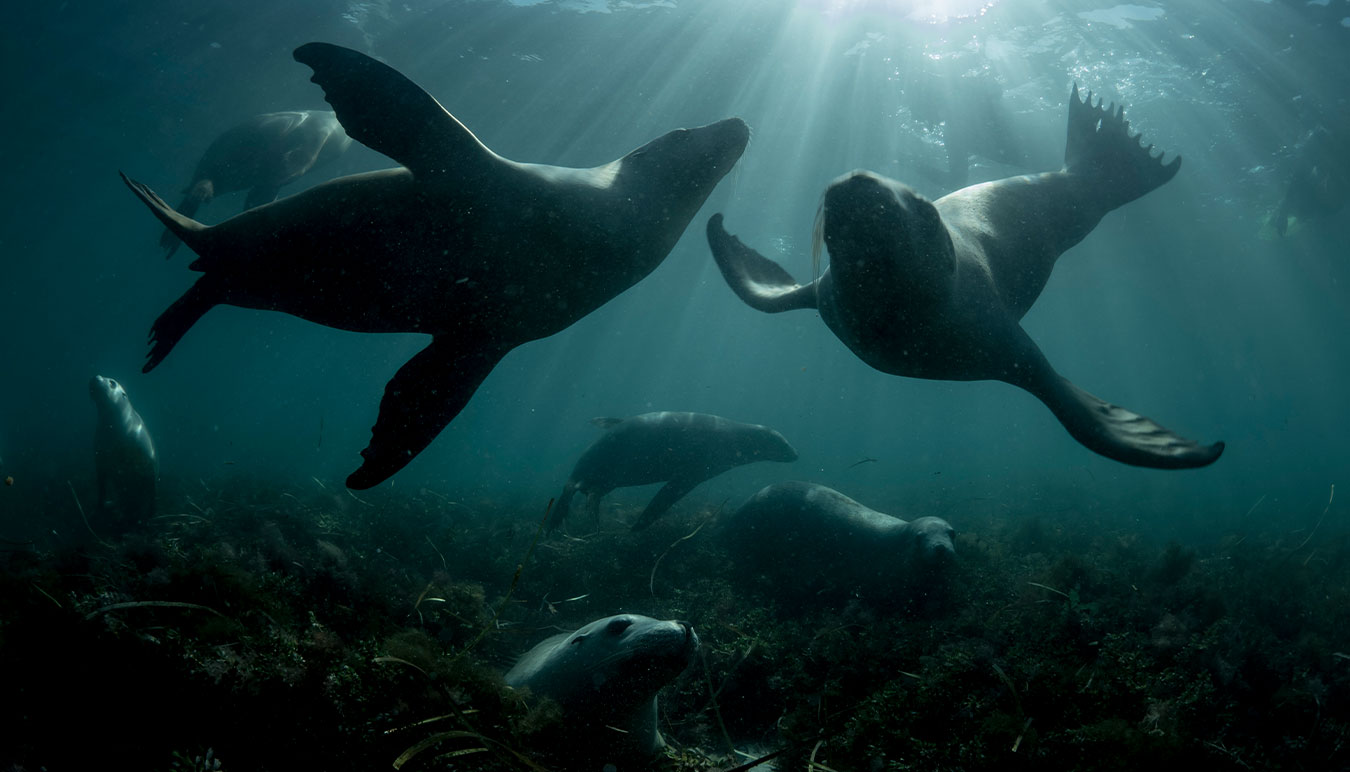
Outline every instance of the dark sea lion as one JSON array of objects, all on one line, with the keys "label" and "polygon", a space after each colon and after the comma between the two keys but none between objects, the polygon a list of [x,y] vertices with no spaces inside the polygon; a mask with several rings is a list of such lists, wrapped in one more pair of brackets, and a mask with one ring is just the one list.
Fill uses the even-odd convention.
[{"label": "dark sea lion", "polygon": [[549,529],[555,528],[567,518],[573,495],[579,490],[588,496],[588,509],[593,517],[598,513],[600,499],[614,489],[666,481],[632,526],[635,530],[647,527],[699,484],[737,466],[763,460],[789,462],[797,460],[797,453],[780,433],[765,426],[742,423],[714,415],[684,412],[653,412],[622,419],[615,418],[595,419],[596,423],[608,430],[579,457],[550,517]]},{"label": "dark sea lion", "polygon": [[132,405],[123,387],[114,379],[96,375],[89,382],[89,391],[97,412],[94,440],[99,512],[116,527],[124,528],[135,522],[148,519],[154,515],[158,465],[155,447],[144,421]]},{"label": "dark sea lion", "polygon": [[773,484],[762,489],[732,513],[720,518],[719,529],[739,569],[770,578],[785,594],[815,595],[833,587],[874,597],[888,597],[917,581],[933,577],[951,565],[955,552],[952,526],[944,519],[929,516],[907,521],[873,510],[835,490],[822,485],[795,481]]},{"label": "dark sea lion", "polygon": [[[280,188],[298,179],[312,169],[338,158],[352,143],[333,111],[289,111],[257,115],[227,130],[209,145],[200,160],[178,208],[180,214],[190,218],[215,196],[242,190],[249,190],[243,208],[248,209],[276,200]],[[171,257],[182,242],[171,229],[166,229],[160,243]]]},{"label": "dark sea lion", "polygon": [[1350,199],[1350,138],[1339,138],[1324,126],[1319,126],[1307,134],[1298,146],[1294,170],[1282,200],[1271,219],[1279,236],[1286,236],[1290,219],[1297,221],[1329,217],[1340,211]]},{"label": "dark sea lion", "polygon": [[1103,401],[1058,375],[1018,322],[1040,294],[1059,255],[1082,240],[1107,213],[1171,180],[1181,165],[1179,156],[1166,165],[1129,132],[1122,110],[1080,100],[1076,85],[1070,102],[1065,167],[1060,171],[1004,179],[963,188],[931,203],[899,182],[858,170],[833,181],[824,194],[817,225],[830,254],[830,266],[812,284],[800,285],[782,268],[725,232],[721,213],[710,218],[706,234],[725,280],[744,302],[765,313],[817,307],[827,326],[868,365],[890,374],[940,380],[1001,380],[1029,391],[1047,405],[1074,438],[1093,451],[1128,464],[1159,468],[1187,468],[1208,465],[1221,455],[1223,442],[1203,446],[1177,435],[1149,419]]},{"label": "dark sea lion", "polygon": [[625,614],[596,620],[572,633],[553,636],[529,650],[504,677],[507,684],[515,688],[528,688],[536,695],[549,697],[561,706],[566,734],[567,755],[578,755],[593,761],[597,770],[607,763],[648,760],[666,746],[657,726],[657,693],[690,665],[700,641],[688,623],[658,620],[645,616]]},{"label": "dark sea lion", "polygon": [[641,280],[662,262],[709,194],[745,150],[748,126],[734,118],[699,128],[675,130],[610,163],[587,170],[519,163],[497,156],[423,90],[395,70],[363,54],[329,44],[311,43],[296,49],[295,58],[309,66],[350,136],[402,163],[404,167],[338,178],[208,227],[179,214],[144,185],[125,178],[128,185],[200,257],[190,267],[205,274],[154,323],[146,372],[156,367],[200,316],[218,304],[283,311],[330,327],[361,332],[421,332],[433,335],[432,343],[402,367],[387,386],[363,465],[346,480],[349,487],[364,490],[390,477],[427,446],[459,412],[498,361],[515,346],[559,332]]}]

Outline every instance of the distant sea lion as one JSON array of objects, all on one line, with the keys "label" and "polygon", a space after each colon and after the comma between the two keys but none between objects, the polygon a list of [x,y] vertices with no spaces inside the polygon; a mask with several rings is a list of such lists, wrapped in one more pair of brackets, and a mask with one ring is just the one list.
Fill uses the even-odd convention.
[{"label": "distant sea lion", "polygon": [[1047,405],[1074,438],[1093,451],[1128,464],[1162,469],[1207,466],[1221,455],[1223,442],[1203,447],[1145,418],[1097,398],[1058,375],[1018,323],[1042,291],[1058,256],[1083,239],[1107,213],[1169,181],[1180,167],[1180,157],[1165,165],[1129,133],[1122,110],[1080,101],[1076,85],[1070,101],[1065,166],[1061,171],[1010,178],[963,188],[931,203],[899,182],[859,170],[834,180],[825,192],[816,227],[830,253],[830,266],[812,284],[798,285],[784,269],[725,232],[720,213],[710,219],[706,234],[725,280],[745,303],[766,313],[816,307],[828,327],[869,366],[890,374],[939,380],[1001,380],[1029,391]]},{"label": "distant sea lion", "polygon": [[1338,213],[1350,199],[1350,138],[1339,138],[1324,126],[1319,125],[1305,136],[1299,145],[1293,173],[1281,202],[1271,219],[1278,234],[1285,237],[1290,217],[1297,221],[1327,217]]},{"label": "distant sea lion", "polygon": [[146,372],[156,367],[200,316],[218,304],[283,311],[328,326],[359,332],[421,332],[433,335],[431,344],[402,367],[387,386],[363,465],[346,480],[349,487],[364,490],[388,478],[424,449],[459,412],[498,361],[515,346],[559,332],[641,280],[662,262],[703,202],[744,151],[749,135],[745,122],[732,118],[700,128],[675,130],[608,164],[586,170],[518,163],[496,155],[424,91],[395,70],[363,54],[329,44],[311,43],[296,49],[294,58],[308,65],[350,136],[406,166],[338,178],[208,227],[177,213],[145,185],[123,178],[154,214],[200,256],[190,267],[205,274],[154,323]]},{"label": "distant sea lion", "polygon": [[123,387],[114,379],[96,375],[89,382],[89,391],[97,412],[94,440],[99,509],[110,522],[120,529],[137,522],[154,516],[157,471],[157,456],[153,441],[143,420],[132,405]]},{"label": "distant sea lion", "polygon": [[570,634],[555,635],[532,648],[505,675],[506,683],[515,688],[529,688],[534,694],[554,699],[562,709],[569,754],[583,755],[597,762],[594,768],[620,760],[648,759],[666,746],[657,726],[657,693],[691,664],[700,639],[686,622],[656,620],[645,616],[626,614],[596,620]]},{"label": "distant sea lion", "polygon": [[[216,196],[240,190],[249,190],[243,208],[250,209],[275,200],[281,187],[298,179],[315,167],[331,162],[347,150],[352,141],[332,111],[289,111],[257,115],[227,130],[210,144],[199,161],[177,211],[185,217],[193,217],[200,207]],[[167,256],[172,256],[182,242],[169,228],[161,238],[161,246],[168,250]]]},{"label": "distant sea lion", "polygon": [[667,481],[648,504],[632,527],[636,530],[647,527],[696,486],[734,467],[758,461],[796,461],[797,453],[780,433],[765,426],[737,422],[716,415],[682,412],[653,412],[626,418],[595,419],[596,423],[608,430],[580,456],[550,517],[549,529],[555,528],[567,518],[573,495],[579,490],[588,496],[588,511],[595,517],[601,498],[614,489]]},{"label": "distant sea lion", "polygon": [[778,590],[815,594],[828,587],[856,590],[874,597],[886,597],[914,582],[946,569],[954,559],[953,528],[946,520],[929,516],[907,521],[871,509],[841,493],[822,485],[796,481],[777,483],[763,488],[718,524],[739,569],[770,577]]}]

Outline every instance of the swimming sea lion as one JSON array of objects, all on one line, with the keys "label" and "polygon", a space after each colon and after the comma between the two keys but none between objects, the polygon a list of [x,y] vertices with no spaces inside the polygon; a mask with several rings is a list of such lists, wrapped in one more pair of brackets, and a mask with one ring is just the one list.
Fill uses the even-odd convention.
[{"label": "swimming sea lion", "polygon": [[928,516],[906,521],[872,509],[831,488],[821,485],[796,481],[773,484],[762,489],[719,523],[719,528],[740,569],[771,577],[777,590],[815,595],[830,586],[886,598],[907,585],[948,568],[954,559],[953,528],[945,519]]},{"label": "swimming sea lion", "polygon": [[[268,113],[255,116],[226,131],[210,144],[199,162],[177,211],[190,218],[215,196],[242,190],[249,190],[243,208],[249,209],[275,200],[281,187],[294,181],[316,167],[335,160],[350,146],[351,140],[333,112],[308,110]],[[182,243],[171,229],[166,229],[160,243],[171,257]]]},{"label": "swimming sea lion", "polygon": [[550,517],[550,531],[568,517],[572,497],[578,490],[588,495],[588,509],[593,517],[598,513],[600,499],[614,489],[666,481],[632,526],[635,531],[647,527],[697,485],[735,467],[763,460],[788,462],[797,460],[797,453],[780,433],[765,426],[737,422],[716,415],[682,412],[652,412],[623,419],[615,418],[595,419],[595,423],[607,429],[579,458]]},{"label": "swimming sea lion", "polygon": [[617,761],[650,758],[666,746],[657,726],[657,692],[687,668],[699,646],[699,638],[688,623],[658,620],[636,614],[623,614],[593,621],[572,633],[553,636],[532,648],[505,675],[506,683],[515,688],[529,688],[534,694],[551,698],[560,705],[567,734],[568,754],[584,755],[598,762],[594,768]]},{"label": "swimming sea lion", "polygon": [[1285,236],[1290,218],[1297,221],[1329,217],[1337,213],[1350,199],[1350,138],[1339,138],[1324,126],[1319,125],[1307,134],[1299,144],[1294,169],[1284,196],[1271,219],[1279,236]]},{"label": "swimming sea lion", "polygon": [[663,261],[703,202],[744,151],[749,135],[745,122],[732,118],[699,128],[675,130],[608,164],[586,170],[518,163],[494,154],[421,88],[391,68],[359,52],[313,42],[295,50],[295,59],[310,66],[349,135],[406,166],[338,178],[208,227],[177,213],[147,187],[124,177],[128,185],[165,225],[201,256],[190,267],[205,274],[154,323],[146,372],[156,367],[198,318],[219,303],[282,311],[325,325],[357,332],[421,332],[433,335],[431,344],[402,367],[387,386],[363,465],[346,480],[349,488],[369,489],[408,464],[459,412],[498,361],[515,346],[559,332],[638,282]]},{"label": "swimming sea lion", "polygon": [[765,313],[816,307],[828,327],[872,368],[896,375],[943,380],[1001,380],[1029,391],[1047,405],[1074,438],[1097,453],[1128,464],[1162,469],[1207,466],[1221,455],[1223,442],[1203,446],[1177,435],[1149,419],[1103,401],[1058,375],[1018,323],[1042,291],[1058,256],[1083,239],[1108,212],[1171,180],[1181,165],[1179,156],[1166,165],[1129,132],[1122,110],[1080,100],[1075,85],[1070,103],[1064,169],[969,186],[931,203],[900,183],[862,170],[835,179],[826,190],[816,224],[830,255],[830,266],[812,284],[798,285],[785,270],[725,231],[720,213],[710,218],[706,234],[723,277],[744,302]]},{"label": "swimming sea lion", "polygon": [[89,382],[89,391],[97,412],[94,440],[99,510],[119,527],[154,516],[157,470],[157,456],[153,441],[143,420],[132,405],[123,387],[114,379],[96,375]]}]

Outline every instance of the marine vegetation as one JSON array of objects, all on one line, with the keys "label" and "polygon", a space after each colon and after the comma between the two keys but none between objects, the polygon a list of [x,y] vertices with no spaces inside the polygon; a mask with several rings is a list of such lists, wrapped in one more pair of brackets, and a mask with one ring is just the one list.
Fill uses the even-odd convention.
[{"label": "marine vegetation", "polygon": [[627,529],[642,501],[614,501],[588,536],[542,536],[547,501],[531,507],[390,488],[359,497],[319,480],[277,485],[239,477],[161,486],[159,516],[115,540],[100,538],[98,521],[83,522],[66,489],[31,504],[32,534],[0,533],[0,650],[6,698],[0,701],[0,765],[18,770],[100,768],[160,770],[545,770],[567,739],[566,720],[554,703],[505,687],[501,674],[536,641],[610,613],[631,612],[691,622],[704,644],[695,664],[660,695],[661,731],[670,746],[651,768],[670,771],[729,770],[776,751],[775,769],[841,771],[1197,768],[1217,769],[1330,769],[1350,766],[1350,541],[1335,532],[1248,530],[1218,534],[1206,545],[1161,544],[1120,525],[1122,515],[1094,510],[939,513],[957,526],[957,559],[946,580],[881,601],[837,591],[787,603],[768,580],[743,576],[709,524],[720,505],[692,499],[644,532]]}]

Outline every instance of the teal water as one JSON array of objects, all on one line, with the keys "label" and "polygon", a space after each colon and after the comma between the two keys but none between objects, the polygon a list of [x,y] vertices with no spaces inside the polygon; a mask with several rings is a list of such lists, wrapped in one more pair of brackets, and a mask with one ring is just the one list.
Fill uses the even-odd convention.
[{"label": "teal water", "polygon": [[[1277,531],[1311,527],[1350,460],[1343,392],[1350,363],[1344,212],[1275,237],[1263,223],[1282,195],[1299,138],[1317,123],[1343,120],[1350,66],[1350,2],[958,3],[807,1],[517,2],[235,3],[204,8],[171,3],[38,4],[11,11],[3,54],[8,85],[0,308],[5,354],[0,390],[0,471],[16,479],[0,518],[18,517],[18,501],[65,496],[65,481],[90,486],[93,411],[84,386],[94,372],[120,379],[157,439],[164,478],[191,480],[235,472],[273,480],[339,483],[358,463],[386,381],[424,342],[419,336],[347,334],[279,314],[222,307],[210,312],[154,374],[139,375],[149,323],[193,281],[185,252],[166,264],[156,246],[158,226],[116,178],[120,168],[174,199],[203,149],[220,131],[255,113],[326,106],[290,50],[313,39],[334,42],[376,55],[426,88],[495,151],[515,160],[578,166],[602,164],[671,129],[739,115],[754,129],[750,147],[662,266],[642,283],[560,334],[513,350],[443,434],[391,483],[538,506],[555,494],[595,432],[588,419],[661,410],[703,411],[778,428],[802,453],[796,464],[743,466],[698,490],[696,500],[740,499],[776,479],[821,481],[887,512],[943,515],[959,528],[962,511],[995,508],[1016,514],[1083,506],[1117,512],[1121,526],[1199,540],[1251,517]],[[1064,258],[1024,325],[1062,373],[1084,388],[1200,441],[1226,440],[1226,454],[1209,469],[1173,472],[1128,468],[1080,448],[1034,398],[1006,384],[921,381],[888,376],[862,365],[809,310],[768,317],[743,306],[721,280],[701,232],[709,214],[724,211],[729,229],[803,278],[811,276],[811,223],[823,186],[850,168],[873,169],[935,197],[951,190],[948,145],[968,146],[970,182],[1036,171],[1061,157],[1068,94],[1073,84],[1125,105],[1133,127],[1184,166],[1173,182],[1114,213]],[[333,177],[393,165],[361,146],[283,193]],[[216,200],[201,216],[213,223],[239,210],[241,193]],[[1324,528],[1340,528],[1336,503]]]}]

